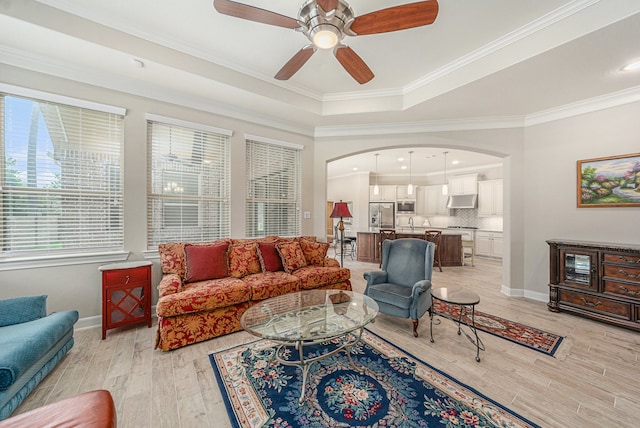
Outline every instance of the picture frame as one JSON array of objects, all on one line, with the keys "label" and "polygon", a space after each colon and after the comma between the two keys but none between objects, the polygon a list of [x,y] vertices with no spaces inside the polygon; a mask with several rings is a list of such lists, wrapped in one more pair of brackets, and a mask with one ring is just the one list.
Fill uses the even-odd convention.
[{"label": "picture frame", "polygon": [[640,207],[640,153],[622,155],[582,160],[577,160],[577,208],[583,208],[632,207]]}]

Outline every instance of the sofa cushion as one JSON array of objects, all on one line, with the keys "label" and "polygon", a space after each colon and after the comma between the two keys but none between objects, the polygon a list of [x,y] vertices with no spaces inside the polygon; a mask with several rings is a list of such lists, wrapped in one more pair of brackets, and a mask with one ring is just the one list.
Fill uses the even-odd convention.
[{"label": "sofa cushion", "polygon": [[284,242],[276,244],[276,248],[281,258],[285,272],[290,273],[298,269],[307,265],[307,262],[302,251],[299,241],[293,241],[291,242]]},{"label": "sofa cushion", "polygon": [[184,243],[172,242],[167,243],[162,243],[158,245],[158,250],[160,258],[162,273],[167,274],[172,273],[180,275],[180,277],[184,277],[185,273],[185,264]]},{"label": "sofa cushion", "polygon": [[0,327],[32,321],[46,316],[46,294],[39,296],[29,296],[0,300]]},{"label": "sofa cushion", "polygon": [[276,248],[276,242],[258,242],[258,254],[261,267],[263,272],[275,272],[284,270],[281,257]]},{"label": "sofa cushion", "polygon": [[182,292],[161,297],[158,301],[156,308],[157,316],[166,317],[189,313],[200,312],[250,301],[251,297],[251,289],[243,280],[230,277],[185,284]]},{"label": "sofa cushion", "polygon": [[236,278],[241,278],[247,275],[262,272],[257,252],[258,244],[254,242],[249,243],[239,244],[233,244],[229,246],[228,258],[229,260],[229,275]]},{"label": "sofa cushion", "polygon": [[310,241],[306,239],[300,239],[300,245],[308,265],[322,266],[328,250],[330,244],[320,242]]},{"label": "sofa cushion", "polygon": [[78,312],[73,310],[53,313],[51,315],[28,322],[2,327],[0,334],[0,391],[8,388],[20,375],[26,371],[72,329],[74,324],[78,319]]},{"label": "sofa cushion", "polygon": [[185,277],[185,282],[196,282],[211,279],[217,279],[229,276],[228,258],[227,255],[229,244],[224,242],[213,245],[192,245],[188,244],[184,246],[186,266]]},{"label": "sofa cushion", "polygon": [[322,286],[347,281],[350,277],[350,272],[349,268],[333,267],[306,266],[293,272],[296,277],[300,278],[301,284],[301,289],[313,289]]},{"label": "sofa cushion", "polygon": [[257,301],[298,291],[300,290],[300,278],[282,271],[277,272],[265,272],[246,276],[242,279],[252,289],[252,300]]}]

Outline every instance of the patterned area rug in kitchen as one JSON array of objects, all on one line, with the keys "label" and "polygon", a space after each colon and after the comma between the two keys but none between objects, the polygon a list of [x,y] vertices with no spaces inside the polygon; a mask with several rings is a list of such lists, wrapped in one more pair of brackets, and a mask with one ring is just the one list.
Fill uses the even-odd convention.
[{"label": "patterned area rug in kitchen", "polygon": [[[476,310],[475,313],[475,322],[477,329],[486,332],[548,355],[554,356],[563,340],[563,337],[549,332],[515,322]],[[460,312],[460,307],[456,305],[451,305],[434,299],[434,309],[435,313],[453,319],[458,320]],[[471,323],[470,311],[465,310],[463,313],[462,322],[467,324]]]},{"label": "patterned area rug in kitchen", "polygon": [[[396,347],[373,333],[365,330],[361,341],[349,350],[354,363],[362,372],[355,370],[343,351],[308,365],[309,371],[302,404],[298,404],[302,385],[300,368],[280,364],[274,357],[276,344],[267,340],[260,340],[209,355],[210,360],[223,396],[232,426],[236,428],[273,427],[443,427],[538,427],[518,414],[452,377]],[[305,348],[305,355],[311,357],[327,350],[338,344],[337,340]],[[291,348],[284,354],[287,360],[296,358],[297,350]]]}]

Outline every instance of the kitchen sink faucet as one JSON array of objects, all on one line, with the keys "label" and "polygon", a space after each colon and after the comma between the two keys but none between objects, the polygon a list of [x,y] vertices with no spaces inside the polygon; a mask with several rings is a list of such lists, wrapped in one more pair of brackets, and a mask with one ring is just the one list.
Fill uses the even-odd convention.
[{"label": "kitchen sink faucet", "polygon": [[414,222],[413,217],[409,217],[408,221],[409,223],[410,228],[413,233],[414,230]]}]

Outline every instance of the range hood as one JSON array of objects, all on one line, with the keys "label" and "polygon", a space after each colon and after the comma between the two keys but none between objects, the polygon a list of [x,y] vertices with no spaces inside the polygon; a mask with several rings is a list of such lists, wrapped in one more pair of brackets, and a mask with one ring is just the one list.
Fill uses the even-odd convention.
[{"label": "range hood", "polygon": [[476,208],[477,194],[468,194],[464,195],[450,195],[448,199],[447,208],[451,209],[470,208]]}]

